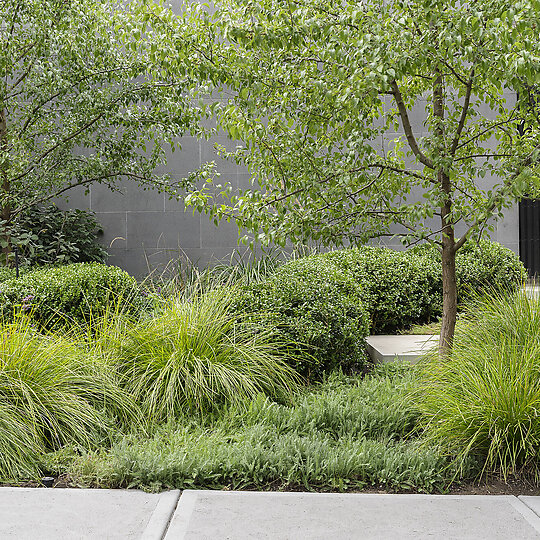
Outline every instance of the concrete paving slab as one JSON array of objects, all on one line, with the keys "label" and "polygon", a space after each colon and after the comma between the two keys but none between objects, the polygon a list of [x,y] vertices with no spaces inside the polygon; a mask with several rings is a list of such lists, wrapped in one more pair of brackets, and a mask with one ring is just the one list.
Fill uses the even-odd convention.
[{"label": "concrete paving slab", "polygon": [[133,490],[19,488],[1,487],[0,492],[0,538],[21,540],[96,539],[161,539],[167,527],[180,495],[179,491],[151,494]]},{"label": "concrete paving slab", "polygon": [[536,515],[540,516],[540,497],[538,496],[519,496],[518,499],[530,508]]},{"label": "concrete paving slab", "polygon": [[165,540],[266,539],[279,540],[319,539],[408,540],[436,539],[453,540],[507,540],[511,539],[530,540],[540,538],[540,518],[514,496],[452,496],[365,494],[337,494],[258,492],[235,492],[187,490],[183,493],[166,535]]},{"label": "concrete paving slab", "polygon": [[412,363],[416,362],[420,356],[438,344],[439,336],[435,335],[373,335],[366,338],[367,351],[374,362],[382,363],[396,361],[406,361]]}]

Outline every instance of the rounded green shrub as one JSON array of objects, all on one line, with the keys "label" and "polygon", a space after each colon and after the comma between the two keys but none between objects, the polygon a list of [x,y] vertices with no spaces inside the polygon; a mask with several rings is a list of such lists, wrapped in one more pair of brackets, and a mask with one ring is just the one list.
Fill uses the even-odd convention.
[{"label": "rounded green shrub", "polygon": [[134,278],[119,268],[96,263],[78,263],[59,267],[53,267],[30,272],[17,279],[10,279],[0,284],[0,293],[1,313],[4,319],[10,319],[16,314],[22,312],[28,315],[41,326],[49,328],[66,323],[75,323],[84,324],[98,318],[110,308],[111,304],[120,303],[125,314],[136,315],[144,308],[145,301]]},{"label": "rounded green shrub", "polygon": [[507,292],[518,289],[527,279],[527,272],[519,257],[510,249],[498,243],[483,238],[480,242],[468,242],[456,253],[456,270],[458,282],[458,292],[461,301],[472,293],[476,294],[480,292]]},{"label": "rounded green shrub", "polygon": [[[477,241],[470,240],[456,253],[456,274],[458,290],[458,302],[462,308],[468,297],[483,293],[504,292],[516,291],[527,280],[527,272],[519,257],[510,249],[496,242],[486,239],[481,239]],[[441,257],[440,252],[431,246],[425,245],[410,251],[425,258],[432,265],[433,273],[437,278],[437,286],[442,292],[442,280]]]},{"label": "rounded green shrub", "polygon": [[235,308],[264,327],[272,326],[282,342],[286,342],[295,353],[294,368],[308,379],[317,379],[324,373],[338,367],[348,370],[354,366],[361,368],[365,360],[364,340],[369,331],[369,316],[363,305],[360,285],[348,274],[331,261],[321,256],[311,256],[297,260],[291,261],[282,266],[266,281],[244,287],[242,296],[236,303]]},{"label": "rounded green shrub", "polygon": [[440,315],[442,307],[441,281],[439,275],[439,271],[434,260],[412,251],[397,251],[382,247],[362,246],[364,247],[334,251],[319,255],[320,259],[330,261],[342,271],[350,274],[357,285],[364,305],[370,314],[371,324],[371,333],[378,334],[391,333],[414,324],[426,323]]},{"label": "rounded green shrub", "polygon": [[[374,334],[392,333],[415,324],[426,324],[442,315],[442,271],[440,254],[435,248],[427,245],[414,249],[398,251],[387,248],[368,246],[329,252],[317,256],[335,263],[343,272],[349,273],[360,288],[362,300],[370,315],[371,323],[370,331]],[[458,285],[458,300],[462,307],[469,294],[490,291],[507,291],[516,290],[526,278],[526,272],[520,260],[510,249],[489,240],[483,240],[478,243],[468,242],[456,255],[456,270]]]}]

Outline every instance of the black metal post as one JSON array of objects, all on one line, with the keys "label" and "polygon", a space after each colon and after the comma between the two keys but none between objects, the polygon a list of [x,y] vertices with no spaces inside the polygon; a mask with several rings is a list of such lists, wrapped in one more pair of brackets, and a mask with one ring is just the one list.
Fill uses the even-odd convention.
[{"label": "black metal post", "polygon": [[16,277],[17,278],[19,278],[19,258],[18,247],[16,246],[14,247],[15,259]]}]

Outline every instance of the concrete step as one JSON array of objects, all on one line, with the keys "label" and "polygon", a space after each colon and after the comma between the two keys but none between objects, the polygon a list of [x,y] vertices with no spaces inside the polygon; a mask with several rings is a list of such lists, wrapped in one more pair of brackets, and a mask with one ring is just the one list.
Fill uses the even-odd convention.
[{"label": "concrete step", "polygon": [[367,350],[373,362],[382,363],[398,361],[414,363],[424,354],[434,348],[438,344],[439,336],[435,335],[374,335],[366,337]]}]

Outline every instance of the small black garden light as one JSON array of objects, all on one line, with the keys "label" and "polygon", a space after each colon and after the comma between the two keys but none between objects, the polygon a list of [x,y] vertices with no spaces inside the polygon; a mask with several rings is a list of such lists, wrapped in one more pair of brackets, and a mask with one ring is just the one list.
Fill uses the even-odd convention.
[{"label": "small black garden light", "polygon": [[55,478],[53,477],[47,477],[49,476],[41,478],[41,481],[44,487],[48,488],[52,488]]}]

